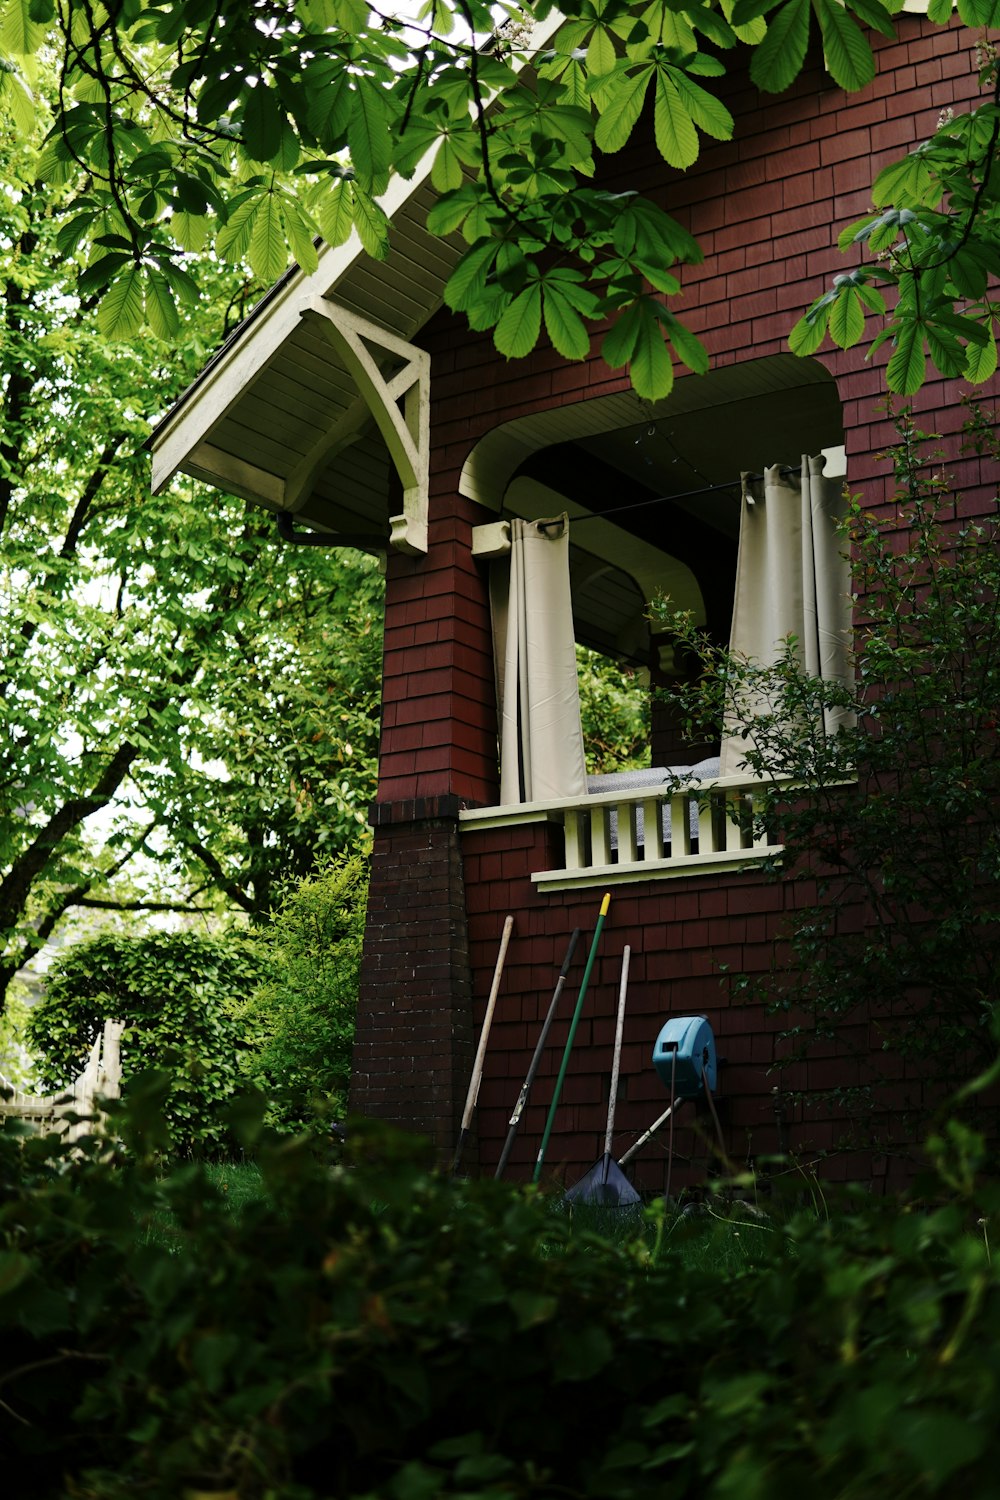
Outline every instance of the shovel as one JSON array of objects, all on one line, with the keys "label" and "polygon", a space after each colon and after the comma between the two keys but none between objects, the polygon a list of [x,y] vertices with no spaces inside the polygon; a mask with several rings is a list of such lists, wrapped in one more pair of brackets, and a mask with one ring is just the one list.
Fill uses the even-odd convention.
[{"label": "shovel", "polygon": [[577,1184],[568,1190],[565,1196],[567,1201],[593,1203],[614,1207],[630,1206],[640,1202],[640,1196],[612,1156],[612,1143],[623,1034],[630,953],[629,945],[624,947],[623,956],[605,1143],[604,1155]]}]

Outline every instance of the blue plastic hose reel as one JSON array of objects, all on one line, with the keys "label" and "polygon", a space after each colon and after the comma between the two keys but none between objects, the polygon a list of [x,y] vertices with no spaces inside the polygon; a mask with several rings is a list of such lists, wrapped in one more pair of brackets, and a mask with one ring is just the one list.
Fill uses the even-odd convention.
[{"label": "blue plastic hose reel", "polygon": [[717,1068],[717,1055],[713,1031],[706,1018],[699,1016],[684,1016],[669,1019],[659,1033],[653,1048],[653,1063],[661,1082],[670,1090],[672,1078],[674,1096],[679,1099],[697,1097],[703,1093],[703,1073],[707,1079],[708,1089],[714,1094],[716,1088]]}]

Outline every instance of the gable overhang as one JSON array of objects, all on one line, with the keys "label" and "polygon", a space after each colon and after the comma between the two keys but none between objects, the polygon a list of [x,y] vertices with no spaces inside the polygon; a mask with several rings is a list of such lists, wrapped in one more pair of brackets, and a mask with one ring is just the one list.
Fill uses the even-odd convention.
[{"label": "gable overhang", "polygon": [[[155,428],[150,440],[153,492],[157,494],[180,472],[319,530],[345,536],[345,546],[382,537],[385,546],[415,554],[426,552],[430,357],[412,341],[442,304],[444,285],[467,245],[458,234],[444,240],[427,232],[426,217],[437,196],[431,182],[432,148],[409,180],[393,177],[380,202],[390,221],[390,250],[382,262],[366,254],[355,231],[343,246],[318,245],[318,266],[310,274],[294,268],[272,288]],[[546,45],[563,21],[555,12],[532,34],[533,49]]]}]

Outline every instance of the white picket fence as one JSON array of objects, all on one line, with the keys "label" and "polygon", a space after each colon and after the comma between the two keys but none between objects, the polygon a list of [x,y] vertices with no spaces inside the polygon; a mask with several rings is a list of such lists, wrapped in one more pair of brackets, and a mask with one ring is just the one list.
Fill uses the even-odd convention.
[{"label": "white picket fence", "polygon": [[75,1121],[66,1117],[78,1115],[103,1117],[97,1102],[99,1098],[114,1099],[119,1097],[121,1081],[120,1044],[124,1023],[108,1019],[92,1047],[84,1070],[67,1090],[47,1096],[30,1095],[12,1085],[0,1073],[0,1128],[8,1117],[22,1119],[36,1125],[42,1133],[64,1135],[70,1143],[94,1131],[94,1123],[86,1120]]}]

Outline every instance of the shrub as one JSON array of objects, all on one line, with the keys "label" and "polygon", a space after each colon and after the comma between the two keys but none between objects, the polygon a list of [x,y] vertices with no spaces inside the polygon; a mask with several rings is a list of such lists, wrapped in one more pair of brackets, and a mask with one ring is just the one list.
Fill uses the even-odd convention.
[{"label": "shrub", "polygon": [[268,1123],[285,1130],[301,1129],[319,1116],[338,1118],[346,1112],[368,881],[366,860],[355,854],[325,861],[314,873],[290,887],[267,928],[256,936],[268,956],[268,978],[248,1001],[238,1007],[235,1016],[246,1035],[247,1049],[240,1058],[245,1076],[268,1095]]},{"label": "shrub", "polygon": [[36,1067],[26,1042],[26,1030],[30,1014],[30,1005],[23,992],[27,987],[16,981],[11,984],[0,1019],[0,1072],[10,1085],[30,1093],[37,1091]]},{"label": "shrub", "polygon": [[[578,1233],[539,1196],[498,1183],[456,1184],[421,1169],[411,1144],[358,1127],[349,1171],[316,1160],[307,1141],[257,1137],[247,1116],[243,1143],[257,1152],[266,1191],[236,1214],[196,1162],[157,1178],[147,1149],[158,1144],[156,1081],[136,1081],[124,1126],[137,1154],[129,1161],[78,1160],[52,1142],[0,1140],[0,1435],[8,1472],[30,1469],[36,1500],[175,1500],[188,1486],[256,1500],[459,1500],[586,1500],[798,1500],[914,1500],[955,1495],[992,1500],[1000,1448],[1000,1276],[974,1218],[1000,1212],[1000,1193],[974,1176],[982,1143],[955,1126],[936,1143],[951,1201],[901,1210],[857,1200],[828,1223],[803,1213],[772,1227],[773,1253],[753,1272],[691,1268],[664,1237],[658,1253]],[[144,1224],[167,1211],[175,1229],[168,1242],[150,1241]]]},{"label": "shrub", "polygon": [[26,1035],[40,1053],[39,1072],[44,1089],[65,1087],[80,1071],[106,1017],[127,1023],[122,1046],[123,1088],[135,1073],[156,1066],[170,1068],[171,1085],[166,1107],[174,1151],[218,1153],[229,1146],[220,1108],[240,1083],[237,1057],[243,1041],[242,1025],[231,1014],[235,1001],[257,987],[266,971],[266,957],[255,944],[237,932],[225,938],[162,932],[139,937],[108,935],[76,944],[52,965],[44,998],[30,1013]]},{"label": "shrub", "polygon": [[[792,640],[775,664],[752,663],[712,644],[678,620],[679,638],[699,654],[704,675],[675,694],[694,740],[727,724],[742,734],[744,761],[763,782],[762,821],[784,852],[774,874],[807,883],[789,923],[790,954],[765,981],[736,980],[789,1018],[789,1058],[832,1039],[845,1055],[853,1027],[860,1069],[878,1106],[880,1075],[918,1080],[910,1090],[914,1114],[924,1107],[919,1080],[936,1080],[929,1102],[997,1057],[994,1013],[1000,991],[1000,775],[996,728],[1000,719],[1000,522],[995,514],[981,521],[960,520],[963,509],[926,437],[904,412],[898,419],[899,443],[889,454],[898,486],[888,519],[855,507],[850,521],[854,590],[859,600],[854,684],[847,688],[811,678],[798,661]],[[857,725],[824,736],[824,709],[853,709]],[[862,1120],[871,1117],[868,1089],[835,1091]],[[973,410],[970,439],[997,454],[996,437]]]},{"label": "shrub", "polygon": [[638,672],[579,644],[576,649],[582,730],[587,753],[587,769],[590,774],[605,774],[648,766],[650,755],[649,691]]}]

